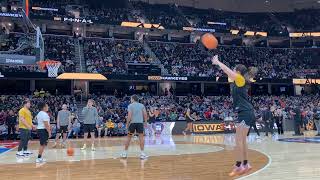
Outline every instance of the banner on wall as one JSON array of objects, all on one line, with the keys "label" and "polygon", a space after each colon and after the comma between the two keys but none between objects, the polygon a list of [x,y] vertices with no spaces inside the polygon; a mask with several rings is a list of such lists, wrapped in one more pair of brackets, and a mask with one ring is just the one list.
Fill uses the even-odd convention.
[{"label": "banner on wall", "polygon": [[216,32],[215,29],[204,28],[200,28],[188,27],[183,27],[183,30],[186,31],[195,31],[210,32]]},{"label": "banner on wall", "polygon": [[4,13],[0,12],[0,17],[8,17],[21,18],[23,17],[22,14],[14,13]]},{"label": "banner on wall", "polygon": [[188,77],[179,77],[171,76],[173,77],[169,76],[148,76],[148,80],[152,80],[157,81],[163,80],[167,81],[165,80],[169,81],[171,80],[174,81],[187,81],[188,79]]},{"label": "banner on wall", "polygon": [[19,55],[7,54],[0,54],[0,64],[7,65],[35,65],[36,63],[36,57],[34,56]]},{"label": "banner on wall", "polygon": [[289,37],[320,37],[320,32],[296,32],[294,33],[289,33]]},{"label": "banner on wall", "polygon": [[146,28],[150,29],[149,28],[161,29],[165,29],[164,27],[159,24],[153,24],[137,22],[123,22],[122,21],[121,26],[128,27],[135,27]]},{"label": "banner on wall", "polygon": [[33,5],[32,10],[36,10],[49,11],[58,11],[58,9],[54,8],[46,8],[34,6]]},{"label": "banner on wall", "polygon": [[55,22],[56,21],[71,22],[79,23],[88,24],[93,24],[93,21],[91,19],[79,18],[63,17],[54,17]]},{"label": "banner on wall", "polygon": [[313,84],[320,84],[320,79],[293,79],[293,84],[298,85]]},{"label": "banner on wall", "polygon": [[213,123],[211,124],[207,123],[205,124],[193,124],[193,132],[198,133],[203,133],[220,132],[224,132],[224,124],[220,123]]}]

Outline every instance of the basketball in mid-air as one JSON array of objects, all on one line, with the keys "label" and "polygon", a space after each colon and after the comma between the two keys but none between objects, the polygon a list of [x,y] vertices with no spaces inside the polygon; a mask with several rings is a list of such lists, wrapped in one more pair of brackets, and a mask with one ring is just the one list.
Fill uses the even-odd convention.
[{"label": "basketball in mid-air", "polygon": [[71,147],[70,146],[67,150],[67,155],[69,156],[73,156],[74,154],[74,149]]},{"label": "basketball in mid-air", "polygon": [[210,33],[205,33],[207,34],[202,35],[201,40],[202,43],[206,48],[211,50],[212,49],[216,49],[218,45],[218,41],[214,35]]}]

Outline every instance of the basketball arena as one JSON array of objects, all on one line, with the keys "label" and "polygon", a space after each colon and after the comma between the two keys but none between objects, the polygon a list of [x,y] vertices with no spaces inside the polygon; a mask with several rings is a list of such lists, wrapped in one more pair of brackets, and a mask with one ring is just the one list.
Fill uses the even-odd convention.
[{"label": "basketball arena", "polygon": [[307,180],[320,179],[320,60],[320,1],[316,0],[178,0],[110,0],[106,1],[90,0],[1,0],[0,5],[0,174],[1,179],[27,180],[31,179],[62,180],[94,179],[137,180],[243,180]]}]

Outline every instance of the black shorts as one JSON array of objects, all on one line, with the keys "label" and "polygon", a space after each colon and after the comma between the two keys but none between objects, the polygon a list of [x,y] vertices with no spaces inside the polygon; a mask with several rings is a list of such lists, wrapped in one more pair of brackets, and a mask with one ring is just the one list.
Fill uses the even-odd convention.
[{"label": "black shorts", "polygon": [[37,132],[40,142],[40,146],[41,145],[43,146],[48,144],[49,135],[46,129],[38,129]]},{"label": "black shorts", "polygon": [[249,126],[255,122],[255,115],[253,111],[240,111],[239,113],[238,111],[238,116],[237,123],[245,122],[246,125]]},{"label": "black shorts", "polygon": [[129,125],[128,133],[132,135],[132,134],[136,133],[135,132],[139,134],[143,134],[144,132],[144,124],[142,123],[133,123]]},{"label": "black shorts", "polygon": [[60,127],[57,132],[60,133],[68,133],[68,126],[60,126]]},{"label": "black shorts", "polygon": [[95,124],[84,124],[84,132],[87,133],[91,132],[95,132],[96,126]]},{"label": "black shorts", "polygon": [[193,120],[187,117],[186,118],[186,122],[188,123],[192,123],[193,121]]}]

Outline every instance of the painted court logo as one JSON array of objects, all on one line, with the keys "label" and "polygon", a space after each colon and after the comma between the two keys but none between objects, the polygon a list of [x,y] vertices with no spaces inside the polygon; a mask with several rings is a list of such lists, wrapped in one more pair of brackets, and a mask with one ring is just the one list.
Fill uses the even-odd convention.
[{"label": "painted court logo", "polygon": [[308,138],[287,138],[279,139],[279,141],[288,142],[304,143],[320,143],[320,138],[316,137],[309,137],[311,138],[306,137]]},{"label": "painted court logo", "polygon": [[19,143],[17,142],[10,142],[6,143],[0,143],[0,154],[1,154],[7,151],[16,147]]}]

